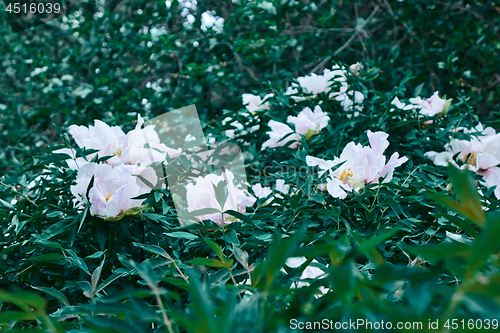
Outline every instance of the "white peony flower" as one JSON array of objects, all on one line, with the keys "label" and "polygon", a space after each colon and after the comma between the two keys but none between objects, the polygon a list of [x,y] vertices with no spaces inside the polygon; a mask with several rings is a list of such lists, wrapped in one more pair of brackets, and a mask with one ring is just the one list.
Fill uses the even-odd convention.
[{"label": "white peony flower", "polygon": [[361,63],[357,62],[357,63],[350,66],[349,69],[351,73],[351,75],[355,76],[359,76],[360,75],[360,71],[363,69],[363,65]]},{"label": "white peony flower", "polygon": [[[231,216],[221,214],[225,211],[232,210],[245,214],[246,207],[251,206],[255,203],[256,199],[235,186],[233,182],[234,176],[230,170],[225,170],[221,176],[214,174],[209,174],[205,176],[201,176],[194,178],[192,183],[189,183],[186,187],[186,193],[187,208],[188,212],[192,212],[206,208],[213,208],[218,210],[222,213],[214,213],[197,216],[199,220],[211,220],[221,226],[232,222]],[[228,193],[227,199],[222,207],[218,202],[215,194],[214,185],[217,186],[222,181],[226,182]]]},{"label": "white peony flower", "polygon": [[337,157],[335,157],[333,161],[329,161],[321,159],[309,155],[307,156],[306,157],[306,161],[307,165],[312,166],[317,166],[319,167],[321,171],[319,171],[318,176],[320,177],[327,171],[333,167],[341,162],[341,160]]},{"label": "white peony flower", "polygon": [[463,127],[458,127],[450,131],[454,132],[462,131],[467,134],[478,134],[482,136],[496,135],[496,130],[491,127],[486,127],[485,129],[481,123],[480,123],[475,127],[471,129],[470,129]]},{"label": "white peony flower", "polygon": [[329,85],[332,84],[328,80],[328,78],[322,75],[319,75],[312,73],[309,75],[296,78],[299,83],[298,86],[296,83],[292,83],[292,86],[287,90],[287,94],[292,94],[298,91],[297,87],[300,86],[305,93],[312,94],[314,98],[321,93],[326,93],[330,91]]},{"label": "white peony flower", "polygon": [[[136,128],[126,134],[117,126],[111,127],[98,119],[94,121],[95,125],[90,127],[71,125],[69,131],[80,148],[93,149],[99,150],[98,152],[86,156],[90,162],[96,155],[100,158],[107,156],[113,156],[104,162],[112,166],[117,166],[124,163],[145,166],[155,162],[160,162],[165,160],[167,155],[174,158],[180,155],[182,151],[181,148],[174,150],[161,143],[157,133],[152,125],[141,128],[145,121],[139,114]],[[88,163],[83,157],[76,157],[76,151],[73,149],[64,148],[54,151],[54,153],[62,153],[70,155],[73,158],[66,160],[68,167],[75,170]]]},{"label": "white peony flower", "polygon": [[[399,109],[404,110],[411,110],[416,108],[418,107],[412,104],[410,104],[406,105],[406,104],[400,101],[398,97],[396,97],[392,100],[391,104],[395,106]],[[394,111],[393,107],[392,109],[391,107],[390,111]]]},{"label": "white peony flower", "polygon": [[258,184],[252,185],[252,189],[257,198],[265,198],[271,194],[272,192],[271,188],[269,187],[263,187],[260,183]]},{"label": "white peony flower", "polygon": [[434,116],[440,114],[445,114],[448,110],[451,104],[452,99],[448,99],[446,100],[439,97],[439,93],[437,90],[431,97],[426,100],[423,100],[419,97],[415,98],[411,98],[409,101],[415,105],[416,107],[420,108],[420,113],[427,116]]},{"label": "white peony flower", "polygon": [[277,13],[277,11],[272,2],[267,1],[263,1],[257,4],[258,9],[259,8],[261,8],[265,10],[270,14],[272,15],[276,15]]},{"label": "white peony flower", "polygon": [[[273,192],[270,187],[263,187],[260,183],[258,184],[252,185],[252,189],[257,198],[265,198],[272,194]],[[276,182],[275,190],[285,195],[289,193],[290,187],[289,185],[286,185],[284,180],[282,179],[277,179]],[[265,205],[269,205],[274,199],[274,197],[271,197],[262,204]],[[275,198],[283,199],[282,195],[278,193],[278,194],[275,195]]]},{"label": "white peony flower", "polygon": [[[108,160],[99,164],[92,162],[88,162],[82,157],[76,158],[76,150],[64,148],[54,152],[67,154],[73,158],[66,161],[69,167],[78,171],[76,185],[71,187],[71,192],[75,196],[77,204],[81,209],[85,203],[90,203],[90,214],[108,219],[119,218],[123,215],[135,213],[144,200],[131,199],[149,192],[158,185],[158,179],[154,167],[148,167],[152,162],[163,162],[168,154],[172,158],[181,155],[181,149],[171,149],[162,144],[152,124],[142,129],[144,121],[139,114],[136,128],[126,134],[117,126],[111,127],[97,119],[94,126],[70,126],[70,133],[80,148],[97,149],[99,151],[86,157],[90,161],[96,156],[100,157],[111,156]],[[88,192],[88,197],[85,197],[92,178],[94,178],[93,185]]]},{"label": "white peony flower", "polygon": [[[69,128],[69,132],[73,137],[80,148],[93,149],[100,150],[97,154],[99,158],[107,156],[114,156],[106,162],[112,165],[118,165],[122,163],[121,156],[125,139],[125,134],[120,127],[116,126],[111,127],[105,123],[99,120],[94,120],[94,126],[90,125],[88,128],[84,126],[71,125]],[[90,161],[96,154],[92,154],[86,157]]]},{"label": "white peony flower", "polygon": [[295,125],[295,129],[296,133],[304,135],[307,139],[319,133],[321,129],[325,128],[328,124],[330,118],[322,110],[320,106],[315,106],[314,112],[308,107],[304,108],[296,117],[292,116],[288,116],[287,122]]},{"label": "white peony flower", "polygon": [[287,145],[290,141],[295,141],[289,147],[293,149],[297,149],[299,145],[297,141],[301,138],[287,125],[273,120],[270,120],[269,124],[268,124],[272,131],[266,133],[270,136],[270,139],[264,142],[261,149],[263,150],[267,147],[276,147],[283,146]]},{"label": "white peony flower", "polygon": [[[353,109],[353,104],[355,109],[354,115],[355,117],[359,115],[359,111],[363,110],[362,104],[364,100],[364,96],[361,92],[357,91],[349,90],[349,86],[346,79],[347,70],[344,68],[341,69],[337,64],[333,68],[333,72],[325,69],[324,77],[328,77],[329,80],[339,82],[341,83],[339,92],[333,92],[330,94],[330,98],[334,98],[341,103],[341,105],[345,111],[349,111]],[[351,69],[354,66],[361,65],[358,63],[350,67]]]},{"label": "white peony flower", "polygon": [[171,158],[178,157],[182,152],[181,148],[174,150],[161,143],[157,133],[154,128],[154,125],[149,125],[144,128],[141,128],[144,122],[143,118],[138,114],[138,120],[135,129],[127,133],[124,140],[123,147],[119,151],[119,155],[124,163],[146,166],[154,162],[160,162],[165,161],[167,155]]},{"label": "white peony flower", "polygon": [[132,166],[123,164],[115,167],[104,163],[99,164],[91,162],[84,165],[78,170],[76,181],[76,185],[71,186],[71,192],[82,206],[86,201],[85,196],[91,180],[94,177],[93,184],[88,193],[88,200],[90,204],[90,213],[94,216],[99,216],[107,219],[116,217],[127,213],[130,209],[140,207],[145,199],[131,199],[142,194],[148,193],[151,189],[139,182],[137,177],[133,175],[137,169]]},{"label": "white peony flower", "polygon": [[[317,97],[319,93],[324,93],[328,94],[329,98],[334,98],[341,103],[344,110],[352,110],[354,104],[355,112],[356,117],[363,108],[362,103],[364,100],[364,95],[358,91],[349,91],[349,86],[347,82],[347,72],[348,74],[347,68],[334,65],[331,70],[327,69],[324,70],[323,75],[319,75],[312,73],[310,75],[299,77],[297,78],[298,84],[294,83],[286,90],[285,94],[290,96],[296,101],[301,101],[306,100],[306,97],[297,96],[299,85],[306,94],[311,94],[313,98]],[[338,91],[333,91],[332,86],[334,82],[340,83],[340,87]],[[357,64],[352,66],[357,66]]]},{"label": "white peony flower", "polygon": [[[289,116],[287,119],[288,123],[291,123],[295,125],[295,132],[288,125],[272,120],[268,123],[272,131],[267,133],[271,138],[263,144],[261,148],[272,147],[285,146],[291,141],[296,141],[289,146],[292,148],[297,149],[299,145],[298,140],[300,140],[299,134],[304,135],[307,140],[321,131],[325,127],[326,127],[330,118],[322,110],[320,106],[316,106],[313,112],[310,108],[306,107],[296,116]],[[286,139],[282,139],[287,135]]]},{"label": "white peony flower", "polygon": [[363,111],[363,106],[362,104],[364,100],[364,96],[361,92],[357,91],[351,91],[353,90],[339,94],[334,98],[341,103],[341,105],[345,111],[355,110],[354,115],[355,117],[359,115],[359,111]]},{"label": "white peony flower", "polygon": [[342,68],[342,69],[336,64],[331,70],[325,69],[323,75],[319,75],[312,73],[306,76],[298,77],[297,80],[299,84],[294,83],[289,87],[287,89],[285,93],[287,95],[291,95],[294,100],[297,101],[305,100],[306,98],[298,96],[293,96],[298,93],[298,87],[300,86],[305,93],[314,95],[311,97],[315,97],[321,93],[330,93],[331,89],[330,85],[331,85],[333,81],[341,82],[342,87],[346,87],[344,91],[347,90],[346,75],[346,70]]},{"label": "white peony flower", "polygon": [[269,94],[265,95],[263,99],[259,96],[250,94],[243,94],[242,97],[243,104],[249,112],[253,114],[257,111],[266,110],[270,110],[270,107],[269,102],[263,102],[263,100],[267,100],[266,99],[274,96],[273,94]]},{"label": "white peony flower", "polygon": [[236,120],[230,123],[230,125],[236,129],[225,130],[225,136],[231,139],[235,137],[236,135],[235,133],[238,131],[242,131],[244,130],[244,126],[238,121]]},{"label": "white peony flower", "polygon": [[[350,142],[344,149],[339,158],[335,157],[334,161],[326,161],[310,156],[306,157],[306,163],[310,166],[320,166],[320,176],[328,170],[326,189],[333,197],[344,199],[349,192],[353,191],[358,191],[368,184],[378,182],[379,178],[384,177],[383,182],[389,182],[392,178],[394,169],[407,161],[407,157],[399,157],[399,153],[394,153],[386,164],[386,158],[383,154],[389,143],[387,140],[388,134],[383,132],[374,132],[368,131],[367,133],[371,147],[364,146]],[[330,169],[340,163],[344,163],[334,171]]]},{"label": "white peony flower", "polygon": [[[319,268],[314,266],[308,265],[303,271],[300,278],[300,281],[293,284],[291,288],[300,288],[305,286],[309,286],[311,284],[306,280],[311,280],[324,278],[327,274]],[[298,268],[308,260],[304,257],[292,257],[288,258],[285,264],[292,268]],[[320,287],[319,290],[321,294],[315,296],[318,297],[327,293],[329,289],[324,287]],[[316,260],[312,260],[310,264],[320,264]]]},{"label": "white peony flower", "polygon": [[482,184],[489,188],[490,187],[497,186],[494,192],[496,197],[500,200],[500,133],[497,134],[493,128],[489,127],[483,129],[482,123],[470,130],[465,129],[464,132],[474,134],[469,140],[463,140],[453,139],[445,147],[445,151],[439,153],[434,151],[426,152],[425,156],[431,159],[435,165],[443,166],[447,166],[449,162],[459,167],[453,159],[454,155],[458,154],[458,158],[463,164],[460,169],[467,168],[476,173],[483,176]]},{"label": "white peony flower", "polygon": [[[287,194],[288,194],[290,190],[290,186],[285,184],[285,181],[282,179],[277,179],[276,182],[276,188],[275,186],[276,191],[280,192],[286,195]],[[277,194],[276,197],[280,198],[284,198],[281,195]]]}]

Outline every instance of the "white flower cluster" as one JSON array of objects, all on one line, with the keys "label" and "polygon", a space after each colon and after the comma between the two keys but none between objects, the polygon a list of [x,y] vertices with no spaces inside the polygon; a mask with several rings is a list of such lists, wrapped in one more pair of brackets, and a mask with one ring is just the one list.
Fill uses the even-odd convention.
[{"label": "white flower cluster", "polygon": [[[247,117],[248,120],[251,117],[255,117],[258,119],[256,112],[261,111],[270,110],[270,106],[267,100],[275,95],[269,93],[262,98],[260,96],[251,94],[243,94],[242,97],[243,104],[246,108],[248,112],[241,113],[241,115]],[[225,130],[225,136],[230,139],[232,139],[237,135],[244,135],[255,132],[260,128],[260,124],[245,126],[248,124],[243,123],[238,120],[235,120],[231,117],[227,117],[222,120],[222,125],[225,126],[228,124],[235,129]]]},{"label": "white flower cluster", "polygon": [[[419,97],[409,99],[410,104],[406,104],[400,101],[398,97],[395,97],[391,103],[393,105],[402,110],[419,110],[419,113],[426,116],[435,116],[439,115],[446,114],[451,104],[452,99],[444,99],[439,97],[439,93],[437,90],[429,99],[423,100]],[[392,112],[395,109],[391,109]]]},{"label": "white flower cluster", "polygon": [[251,114],[255,114],[256,111],[270,110],[270,108],[271,108],[267,99],[271,98],[275,95],[273,94],[269,94],[265,95],[263,99],[259,96],[251,94],[243,94],[242,96],[242,100],[243,104],[246,108]]},{"label": "white flower cluster", "polygon": [[497,199],[500,199],[500,133],[496,133],[494,129],[490,127],[485,128],[480,124],[471,130],[461,128],[466,133],[471,134],[471,138],[467,140],[452,139],[445,147],[445,151],[439,153],[434,151],[427,152],[425,155],[429,158],[437,165],[442,166],[447,166],[449,162],[458,167],[458,164],[453,160],[453,156],[457,155],[457,159],[464,164],[460,167],[463,169],[467,168],[472,171],[483,177],[482,184],[488,188],[496,186],[494,192]]},{"label": "white flower cluster", "polygon": [[[315,98],[320,94],[325,93],[331,98],[340,102],[345,111],[354,110],[354,116],[359,115],[359,111],[362,111],[363,107],[364,96],[361,92],[350,90],[347,81],[347,75],[348,71],[343,67],[336,65],[331,70],[325,69],[322,75],[312,74],[297,78],[298,84],[294,83],[286,90],[285,94],[290,96],[296,102],[304,101],[310,98]],[[322,129],[326,127],[330,119],[318,104],[314,109],[314,113],[309,107],[304,108],[297,116],[288,116],[287,123],[295,125],[295,130],[286,124],[272,120],[267,125],[272,129],[267,133],[271,138],[262,145],[262,149],[283,146],[288,146],[293,149],[297,149],[299,146],[300,135],[304,135],[307,140],[319,133]],[[243,94],[243,103],[252,114],[258,110],[269,110],[270,106],[268,102],[264,102],[259,96],[248,94]],[[351,71],[354,74],[359,75],[359,70],[362,65],[357,64]],[[274,96],[269,94],[264,97],[265,100]],[[299,96],[300,90],[305,94]]]},{"label": "white flower cluster", "polygon": [[279,193],[274,197],[270,197],[269,199],[268,197],[273,193],[272,189],[269,187],[263,187],[261,183],[253,185],[252,184],[252,189],[255,195],[260,199],[265,198],[268,198],[268,199],[261,205],[269,205],[275,198],[279,199],[283,199],[283,197],[280,193],[284,194],[288,194],[290,190],[290,186],[289,185],[285,185],[285,181],[282,179],[277,179],[276,182],[275,190]]},{"label": "white flower cluster", "polygon": [[[392,178],[394,169],[407,161],[407,157],[399,157],[398,152],[394,153],[386,164],[386,157],[383,153],[389,144],[388,139],[388,134],[383,132],[372,132],[368,130],[367,134],[370,144],[370,148],[353,142],[347,144],[340,156],[328,161],[311,156],[306,156],[306,163],[310,166],[317,166],[322,170],[319,173],[320,178],[325,172],[328,172],[326,179],[326,188],[329,194],[334,197],[343,199],[347,197],[348,192],[354,191],[358,191],[368,184],[378,182],[379,178],[385,177],[383,183],[389,182]],[[333,167],[341,164],[334,172]]]},{"label": "white flower cluster", "polygon": [[[358,91],[349,90],[349,86],[347,82],[347,75],[348,71],[343,67],[334,64],[332,70],[325,69],[322,75],[311,74],[306,76],[298,77],[297,80],[299,84],[294,83],[287,89],[286,94],[291,96],[296,101],[301,101],[306,100],[306,97],[297,96],[299,87],[302,88],[303,92],[314,97],[321,93],[326,93],[329,97],[339,101],[345,110],[351,110],[362,111],[363,108],[362,103],[364,100],[364,95]],[[332,87],[333,82],[339,84],[340,86],[338,91],[334,91]]]},{"label": "white flower cluster", "polygon": [[[156,173],[149,165],[154,162],[163,162],[167,156],[173,158],[181,154],[181,149],[173,150],[161,143],[153,124],[142,128],[144,121],[139,114],[136,128],[125,134],[118,125],[112,127],[99,120],[95,120],[94,125],[89,127],[72,125],[68,130],[80,148],[99,150],[87,156],[87,159],[80,157],[76,157],[76,150],[65,148],[54,152],[69,154],[73,158],[67,160],[68,167],[78,171],[75,185],[70,188],[76,199],[77,207],[82,207],[88,202],[90,206],[90,214],[108,219],[115,219],[127,214],[132,213],[142,205],[144,199],[133,199],[133,198],[151,191],[151,184],[157,184]],[[95,162],[94,159],[99,160],[110,157],[102,162]],[[145,179],[149,183],[144,183],[141,178]]]},{"label": "white flower cluster", "polygon": [[[211,174],[194,178],[192,183],[186,185],[188,212],[193,212],[201,209],[210,208],[218,210],[220,212],[200,215],[196,216],[200,221],[205,220],[210,220],[216,223],[221,227],[234,221],[234,218],[222,212],[230,210],[236,211],[245,214],[247,206],[251,206],[255,203],[256,199],[248,194],[243,190],[235,186],[233,173],[226,169],[221,175]],[[228,195],[222,207],[218,200],[215,192],[215,188],[220,182],[224,182],[228,190]]]},{"label": "white flower cluster", "polygon": [[290,148],[297,149],[299,146],[300,135],[304,135],[307,140],[318,133],[327,126],[330,119],[323,111],[320,106],[316,106],[314,112],[308,107],[304,108],[297,116],[288,116],[287,122],[294,125],[295,130],[286,124],[272,120],[268,123],[271,131],[266,133],[270,136],[270,139],[263,143],[262,150],[268,147],[275,147],[284,146],[291,142]]}]

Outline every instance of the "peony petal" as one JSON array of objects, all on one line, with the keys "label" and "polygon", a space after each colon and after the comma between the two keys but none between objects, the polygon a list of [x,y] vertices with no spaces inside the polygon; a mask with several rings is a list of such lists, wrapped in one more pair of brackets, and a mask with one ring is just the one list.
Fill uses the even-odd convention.
[{"label": "peony petal", "polygon": [[327,178],[327,185],[326,187],[328,192],[332,197],[337,198],[343,199],[347,197],[347,192],[341,188],[345,186],[344,185],[339,179],[335,178]]},{"label": "peony petal", "polygon": [[478,153],[476,156],[476,167],[481,170],[485,170],[496,166],[500,164],[500,160],[495,156],[489,153],[485,152],[486,153]]},{"label": "peony petal", "polygon": [[369,130],[368,129],[367,134],[367,135],[369,139],[370,145],[374,154],[378,155],[382,155],[387,147],[389,146],[389,143],[387,139],[389,135],[387,133],[379,131],[374,133]]},{"label": "peony petal", "polygon": [[378,177],[385,177],[385,178],[382,183],[386,183],[388,182],[392,179],[394,170],[397,167],[408,161],[408,157],[403,157],[399,158],[399,153],[395,152],[391,157],[387,163],[382,169],[379,174]]},{"label": "peony petal", "polygon": [[342,162],[339,158],[335,157],[335,159],[333,160],[325,160],[308,155],[307,157],[306,155],[306,163],[307,165],[312,167],[314,166],[318,166],[321,170],[318,174],[320,178],[327,170],[328,170]]},{"label": "peony petal", "polygon": [[292,268],[296,268],[300,266],[308,260],[304,257],[291,257],[287,259],[285,264],[290,267]]},{"label": "peony petal", "polygon": [[484,181],[482,183],[489,188],[495,186],[497,187],[494,191],[496,198],[500,200],[500,167],[494,167],[480,173],[484,176],[483,177]]}]

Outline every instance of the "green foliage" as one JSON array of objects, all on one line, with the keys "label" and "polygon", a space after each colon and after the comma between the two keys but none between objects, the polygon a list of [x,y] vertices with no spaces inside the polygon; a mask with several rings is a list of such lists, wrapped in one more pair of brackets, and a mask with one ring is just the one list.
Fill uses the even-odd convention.
[{"label": "green foliage", "polygon": [[[163,1],[122,3],[82,1],[76,11],[43,27],[13,35],[4,19],[0,21],[1,78],[0,87],[0,331],[97,332],[289,332],[292,322],[368,320],[375,322],[423,322],[425,332],[429,321],[439,320],[441,332],[448,319],[500,320],[500,203],[490,190],[478,192],[475,175],[450,166],[447,173],[424,156],[427,151],[441,151],[451,138],[463,137],[453,130],[482,121],[497,126],[500,105],[498,4],[475,1],[438,2],[430,1],[335,2],[273,1],[276,12],[262,8],[262,2],[240,1],[225,3],[199,1],[194,28],[185,27],[181,4],[173,0],[169,9]],[[262,198],[244,213],[231,210],[224,212],[238,220],[223,227],[209,221],[180,227],[168,190],[155,190],[145,196],[149,210],[108,222],[76,207],[70,190],[77,173],[65,167],[65,155],[51,153],[58,148],[74,147],[81,158],[93,152],[78,149],[66,133],[68,125],[89,125],[94,118],[130,129],[139,113],[148,118],[195,103],[206,132],[218,141],[225,141],[235,119],[247,129],[259,124],[255,133],[239,132],[230,140],[244,149],[248,182],[273,187],[279,178],[292,187],[292,191]],[[390,183],[372,184],[340,201],[319,190],[316,185],[325,181],[304,161],[307,155],[333,160],[350,141],[367,145],[366,130],[389,132],[389,150],[409,158]],[[365,66],[359,75],[347,75],[350,87],[365,94],[364,110],[357,116],[323,93],[294,104],[283,91],[299,76],[329,68],[335,63],[359,61]],[[319,103],[331,119],[328,126],[313,138],[302,136],[300,149],[259,150],[267,137],[269,119],[281,121]],[[454,100],[445,117],[416,117],[406,110],[391,110],[393,97],[429,96],[436,90]],[[270,94],[268,111],[249,115],[241,105],[242,93]],[[222,34],[200,28],[201,11],[213,10],[226,20]],[[326,273],[299,286],[302,274],[313,267]],[[223,182],[214,185],[217,201],[223,206],[228,194]],[[306,261],[294,268],[285,263],[292,257],[306,257]],[[155,35],[151,29],[165,27],[166,34]],[[192,215],[214,213],[209,207]]]}]

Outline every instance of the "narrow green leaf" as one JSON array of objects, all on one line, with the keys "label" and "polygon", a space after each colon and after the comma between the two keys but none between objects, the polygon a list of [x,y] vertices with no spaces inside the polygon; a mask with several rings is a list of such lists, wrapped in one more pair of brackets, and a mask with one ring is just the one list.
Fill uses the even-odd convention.
[{"label": "narrow green leaf", "polygon": [[65,257],[76,266],[83,270],[83,271],[89,275],[91,275],[91,274],[86,263],[79,257],[77,255],[74,251],[70,249],[66,249],[65,251],[69,256],[70,257]]},{"label": "narrow green leaf", "polygon": [[161,256],[165,258],[173,260],[172,259],[172,257],[162,248],[158,246],[154,245],[149,245],[133,242],[132,244],[137,247],[141,248],[147,251]]},{"label": "narrow green leaf", "polygon": [[92,298],[94,295],[95,297],[97,284],[100,278],[101,273],[105,262],[105,257],[104,257],[101,263],[94,271],[91,276],[91,290]]},{"label": "narrow green leaf", "polygon": [[59,253],[48,253],[42,255],[30,258],[22,259],[24,260],[42,262],[52,262],[60,260],[66,257]]},{"label": "narrow green leaf", "polygon": [[218,257],[219,257],[221,260],[223,256],[223,252],[219,245],[213,241],[204,238],[204,241],[216,252]]},{"label": "narrow green leaf", "polygon": [[184,279],[172,277],[161,277],[163,278],[159,278],[159,280],[166,282],[180,288],[185,290],[189,290],[189,286],[187,282]]},{"label": "narrow green leaf", "polygon": [[225,263],[219,260],[210,258],[196,258],[188,261],[186,262],[193,265],[207,266],[210,267],[225,267]]},{"label": "narrow green leaf", "polygon": [[66,296],[62,293],[56,289],[52,287],[48,288],[49,287],[40,287],[32,286],[33,289],[39,290],[48,294],[52,296],[58,300],[63,304],[66,306],[70,306],[69,302]]}]

